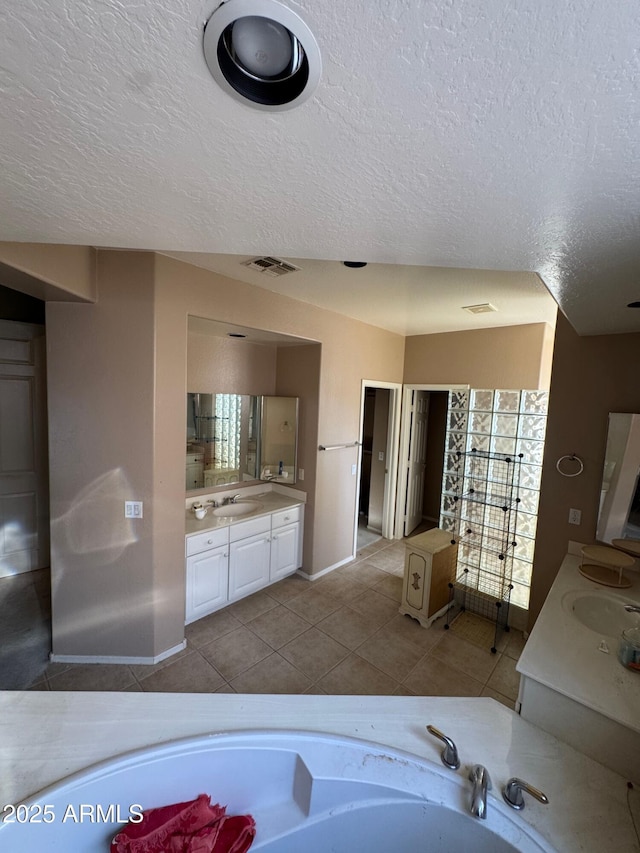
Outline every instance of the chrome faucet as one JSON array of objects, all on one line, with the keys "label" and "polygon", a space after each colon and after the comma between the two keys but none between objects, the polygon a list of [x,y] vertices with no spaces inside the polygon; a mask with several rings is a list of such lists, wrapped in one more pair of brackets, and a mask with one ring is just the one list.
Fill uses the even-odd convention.
[{"label": "chrome faucet", "polygon": [[635,613],[640,613],[640,606],[631,605],[627,604],[628,605],[624,605],[624,607],[625,611]]},{"label": "chrome faucet", "polygon": [[225,506],[231,504],[237,503],[238,499],[242,496],[239,493],[232,496],[228,496],[223,499],[222,505]]},{"label": "chrome faucet", "polygon": [[472,815],[482,819],[486,819],[487,813],[487,805],[486,800],[487,796],[487,792],[492,786],[490,777],[485,767],[481,765],[475,765],[470,769],[469,778],[473,786],[470,810]]},{"label": "chrome faucet", "polygon": [[508,805],[517,810],[524,809],[525,803],[522,792],[525,791],[543,804],[548,804],[549,800],[544,793],[518,778],[512,777],[507,783],[503,789],[503,798]]},{"label": "chrome faucet", "polygon": [[427,725],[426,728],[428,732],[443,742],[446,745],[441,754],[441,759],[444,765],[450,769],[457,770],[460,766],[460,761],[455,743],[438,729],[432,725]]}]

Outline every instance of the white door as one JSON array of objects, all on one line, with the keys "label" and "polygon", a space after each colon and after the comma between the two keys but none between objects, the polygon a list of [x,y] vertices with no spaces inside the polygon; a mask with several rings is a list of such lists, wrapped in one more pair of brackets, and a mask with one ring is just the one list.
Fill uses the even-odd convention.
[{"label": "white door", "polygon": [[409,452],[407,463],[407,486],[404,528],[404,536],[408,536],[418,525],[422,520],[426,459],[427,433],[430,392],[414,389],[409,414],[410,419]]},{"label": "white door", "polygon": [[0,320],[0,578],[49,566],[48,463],[47,459],[44,327]]}]

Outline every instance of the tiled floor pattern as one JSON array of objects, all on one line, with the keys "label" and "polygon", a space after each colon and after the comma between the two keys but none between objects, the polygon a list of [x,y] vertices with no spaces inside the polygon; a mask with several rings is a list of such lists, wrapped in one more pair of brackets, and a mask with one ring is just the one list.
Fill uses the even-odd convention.
[{"label": "tiled floor pattern", "polygon": [[471,696],[490,696],[513,708],[517,696],[519,677],[514,667],[523,645],[522,633],[511,630],[497,654],[443,628],[442,619],[425,631],[415,620],[399,614],[405,543],[381,540],[359,551],[355,561],[312,583],[295,575],[186,627],[187,649],[156,666],[134,665],[50,664],[28,689],[47,690],[106,690],[192,692],[375,694]]}]

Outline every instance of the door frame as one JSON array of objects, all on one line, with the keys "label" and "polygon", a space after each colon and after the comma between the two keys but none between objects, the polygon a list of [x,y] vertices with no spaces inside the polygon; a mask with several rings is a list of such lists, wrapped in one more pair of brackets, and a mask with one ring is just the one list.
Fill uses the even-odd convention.
[{"label": "door frame", "polygon": [[382,520],[382,537],[390,539],[394,538],[396,499],[395,501],[398,473],[398,452],[400,431],[402,400],[402,383],[389,382],[378,380],[362,379],[361,384],[360,417],[358,438],[359,448],[357,465],[355,474],[357,478],[354,512],[353,545],[353,558],[357,553],[358,513],[360,497],[360,484],[362,465],[362,449],[364,429],[364,416],[365,396],[367,388],[386,389],[390,390],[386,456],[386,465],[387,471],[384,490]]},{"label": "door frame", "polygon": [[397,483],[396,502],[394,516],[393,538],[402,540],[404,529],[404,518],[406,502],[408,481],[407,462],[409,453],[410,421],[408,415],[411,404],[411,395],[413,391],[460,391],[469,390],[470,384],[455,383],[445,384],[423,383],[413,383],[403,385],[402,394],[401,421],[399,435],[398,460],[396,468],[397,476]]}]

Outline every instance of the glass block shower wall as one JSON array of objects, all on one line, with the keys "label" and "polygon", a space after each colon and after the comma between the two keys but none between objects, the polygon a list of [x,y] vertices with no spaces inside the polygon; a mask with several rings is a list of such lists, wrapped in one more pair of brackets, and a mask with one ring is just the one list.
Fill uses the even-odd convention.
[{"label": "glass block shower wall", "polygon": [[[441,528],[458,534],[456,527],[456,508],[454,497],[457,481],[457,453],[476,450],[504,454],[523,454],[520,468],[519,495],[516,528],[516,547],[511,565],[513,586],[510,602],[522,608],[528,608],[546,427],[548,399],[548,392],[520,390],[484,390],[472,389],[468,391],[451,391],[449,396],[440,524]],[[467,584],[472,583],[478,589],[486,590],[491,571],[487,561],[486,576],[483,576],[483,557],[481,548],[478,566],[477,548],[473,553],[461,545],[458,556],[458,580],[464,577]],[[480,535],[490,541],[490,521]]]}]

